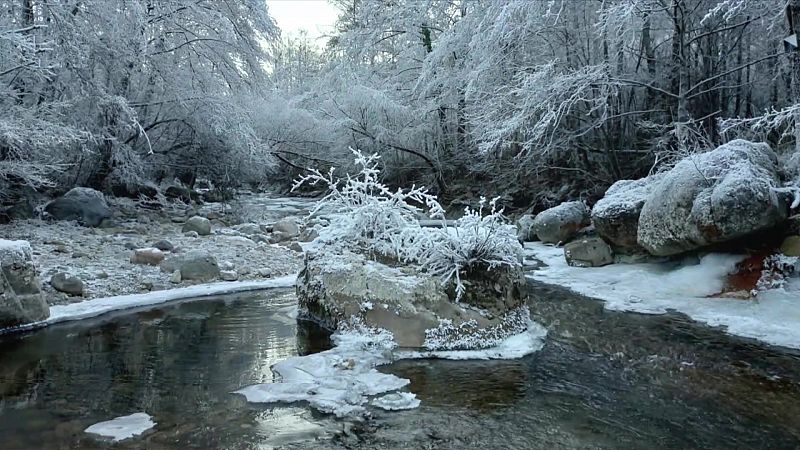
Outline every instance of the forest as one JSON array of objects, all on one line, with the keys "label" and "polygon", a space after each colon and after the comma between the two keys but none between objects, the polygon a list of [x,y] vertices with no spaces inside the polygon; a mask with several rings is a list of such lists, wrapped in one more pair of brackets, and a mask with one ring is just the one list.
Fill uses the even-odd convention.
[{"label": "forest", "polygon": [[205,178],[219,188],[283,186],[307,168],[352,170],[351,148],[379,155],[386,184],[396,185],[424,184],[449,202],[471,199],[481,193],[503,196],[509,207],[541,209],[571,198],[594,202],[615,180],[634,179],[665,170],[684,156],[704,152],[737,137],[766,141],[788,159],[795,146],[795,116],[800,113],[800,55],[791,38],[800,26],[800,2],[790,0],[331,0],[340,11],[335,31],[320,44],[303,36],[283,37],[261,0],[0,0],[0,195],[10,205],[33,190],[60,193],[76,186],[88,186],[110,193],[135,196],[176,181],[188,187]]}]

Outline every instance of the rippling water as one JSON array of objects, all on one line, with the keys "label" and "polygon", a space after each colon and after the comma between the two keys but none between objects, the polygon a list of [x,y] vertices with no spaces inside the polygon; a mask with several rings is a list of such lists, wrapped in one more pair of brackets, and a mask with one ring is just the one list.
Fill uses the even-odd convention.
[{"label": "rippling water", "polygon": [[229,392],[251,384],[272,381],[269,366],[281,358],[328,348],[328,337],[318,329],[297,326],[287,313],[295,300],[289,292],[273,292],[176,305],[160,309],[59,326],[24,335],[0,337],[0,449],[104,448],[108,445],[81,432],[93,423],[143,410],[151,414],[159,425],[146,435],[118,444],[116,448],[179,449],[257,449],[285,446],[292,448],[417,449],[759,449],[800,448],[800,360],[798,354],[735,338],[695,324],[680,315],[648,316],[604,311],[601,304],[557,289],[534,285],[532,316],[551,330],[543,351],[516,361],[401,361],[381,369],[411,379],[410,389],[423,400],[420,409],[396,413],[378,412],[372,421],[345,424],[298,406],[251,405]]}]

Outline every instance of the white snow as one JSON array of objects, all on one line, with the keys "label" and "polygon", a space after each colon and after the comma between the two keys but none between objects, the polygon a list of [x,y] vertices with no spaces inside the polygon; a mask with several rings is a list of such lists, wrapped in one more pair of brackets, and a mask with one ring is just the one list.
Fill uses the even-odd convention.
[{"label": "white snow", "polygon": [[800,349],[800,279],[791,279],[783,288],[761,292],[755,300],[747,300],[706,297],[720,292],[726,276],[744,256],[727,254],[708,254],[699,261],[678,263],[617,264],[596,268],[575,268],[567,265],[561,248],[547,246],[540,243],[525,243],[526,257],[539,259],[547,265],[532,272],[529,278],[546,283],[563,286],[583,295],[604,300],[606,309],[651,314],[662,314],[670,310],[682,312],[694,320],[712,326],[724,326],[729,334],[760,340],[770,344]]},{"label": "white snow", "polygon": [[220,282],[139,294],[133,294],[93,299],[82,302],[65,305],[57,305],[50,308],[50,317],[44,321],[28,324],[21,328],[35,328],[62,322],[80,320],[95,317],[115,311],[157,305],[173,301],[238,293],[271,288],[293,287],[296,280],[295,274],[282,277],[257,281],[227,282]]},{"label": "white snow", "polygon": [[414,409],[420,406],[420,400],[416,398],[416,394],[405,392],[398,393],[392,393],[374,399],[370,402],[374,406],[389,411],[394,411],[410,409]]},{"label": "white snow", "polygon": [[471,351],[444,351],[430,352],[408,351],[393,351],[396,345],[390,333],[384,330],[354,330],[337,332],[333,337],[337,347],[321,353],[290,358],[271,366],[277,382],[249,386],[235,392],[244,395],[249,402],[262,403],[285,403],[306,402],[315,409],[341,417],[350,416],[362,416],[368,413],[364,406],[370,397],[387,394],[370,400],[370,405],[387,410],[415,409],[420,403],[415,394],[406,392],[394,392],[406,386],[409,380],[376,371],[376,367],[401,359],[435,358],[461,360],[511,359],[520,358],[541,349],[547,332],[542,326],[531,321],[527,331],[510,337],[494,348]]},{"label": "white snow", "polygon": [[156,425],[151,416],[143,412],[139,412],[127,416],[123,416],[107,421],[98,423],[90,426],[84,430],[86,433],[95,434],[106,438],[110,438],[114,442],[118,442],[139,435],[152,428]]}]

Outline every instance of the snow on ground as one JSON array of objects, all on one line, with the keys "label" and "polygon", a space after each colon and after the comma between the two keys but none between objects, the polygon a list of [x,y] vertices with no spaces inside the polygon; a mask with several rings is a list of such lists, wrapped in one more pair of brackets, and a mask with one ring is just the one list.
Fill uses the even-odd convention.
[{"label": "snow on ground", "polygon": [[98,435],[105,438],[109,438],[114,442],[118,442],[132,437],[137,436],[154,427],[156,424],[149,415],[143,412],[139,412],[126,416],[122,416],[108,421],[102,422],[92,425],[84,430],[87,433]]},{"label": "snow on ground", "polygon": [[[240,273],[239,280],[258,280],[270,276],[279,276],[298,273],[302,264],[301,254],[282,246],[255,241],[266,240],[266,235],[247,236],[237,231],[233,225],[243,217],[264,219],[265,224],[290,215],[304,216],[311,203],[307,200],[272,198],[262,195],[245,196],[232,213],[225,204],[206,204],[197,211],[176,206],[170,209],[155,211],[137,208],[133,202],[126,199],[109,199],[109,203],[115,212],[117,227],[106,229],[82,227],[73,222],[61,221],[21,220],[0,226],[0,234],[5,239],[17,239],[29,241],[33,250],[33,260],[42,283],[47,301],[52,305],[64,304],[88,299],[162,290],[185,286],[191,283],[172,284],[169,280],[172,274],[163,272],[157,267],[129,263],[133,248],[145,248],[160,240],[166,240],[175,246],[175,251],[166,253],[166,257],[191,251],[206,251],[220,262],[227,261]],[[57,271],[76,276],[86,284],[85,297],[69,297],[52,289],[48,281]],[[182,220],[195,212],[212,217],[212,236],[187,237],[181,232]]]},{"label": "snow on ground", "polygon": [[712,326],[724,326],[729,334],[757,339],[770,344],[800,349],[800,279],[791,279],[784,288],[761,292],[755,300],[747,300],[706,297],[721,291],[725,277],[743,257],[729,254],[708,254],[698,261],[687,260],[677,263],[616,264],[597,268],[578,268],[567,265],[562,249],[538,243],[525,243],[526,259],[536,258],[547,266],[538,268],[527,276],[531,279],[549,284],[564,286],[580,294],[603,300],[607,309],[659,315],[670,310],[676,310],[699,322]]},{"label": "snow on ground", "polygon": [[540,350],[547,332],[542,326],[531,321],[528,331],[510,337],[494,348],[471,351],[444,351],[436,352],[396,351],[394,341],[390,333],[384,330],[336,332],[333,337],[336,347],[320,353],[286,359],[271,366],[277,382],[249,386],[235,392],[244,395],[249,402],[260,403],[285,403],[306,402],[315,409],[341,417],[359,417],[367,414],[366,404],[389,411],[412,409],[418,407],[420,403],[415,394],[408,392],[394,392],[406,386],[409,380],[376,371],[376,367],[401,359],[435,358],[461,360],[510,359],[520,358]]}]

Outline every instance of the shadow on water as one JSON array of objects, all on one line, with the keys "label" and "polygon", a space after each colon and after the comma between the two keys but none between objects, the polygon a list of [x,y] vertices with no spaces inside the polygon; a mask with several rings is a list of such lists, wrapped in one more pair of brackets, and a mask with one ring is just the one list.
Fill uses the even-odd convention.
[{"label": "shadow on water", "polygon": [[545,347],[534,355],[515,361],[400,361],[380,369],[411,379],[410,389],[423,401],[419,409],[394,413],[376,412],[373,420],[349,425],[309,411],[305,406],[252,405],[230,392],[247,385],[272,381],[270,366],[282,358],[329,349],[329,334],[305,322],[298,326],[290,315],[295,297],[288,291],[228,297],[58,326],[22,335],[0,337],[0,436],[2,449],[106,449],[108,445],[81,432],[93,423],[139,411],[149,412],[159,425],[142,437],[118,444],[114,448],[187,449],[337,448],[369,449],[800,449],[800,358],[797,353],[727,336],[720,331],[697,325],[680,314],[651,316],[605,311],[601,304],[560,289],[534,284],[530,305],[533,317],[550,330]]}]

